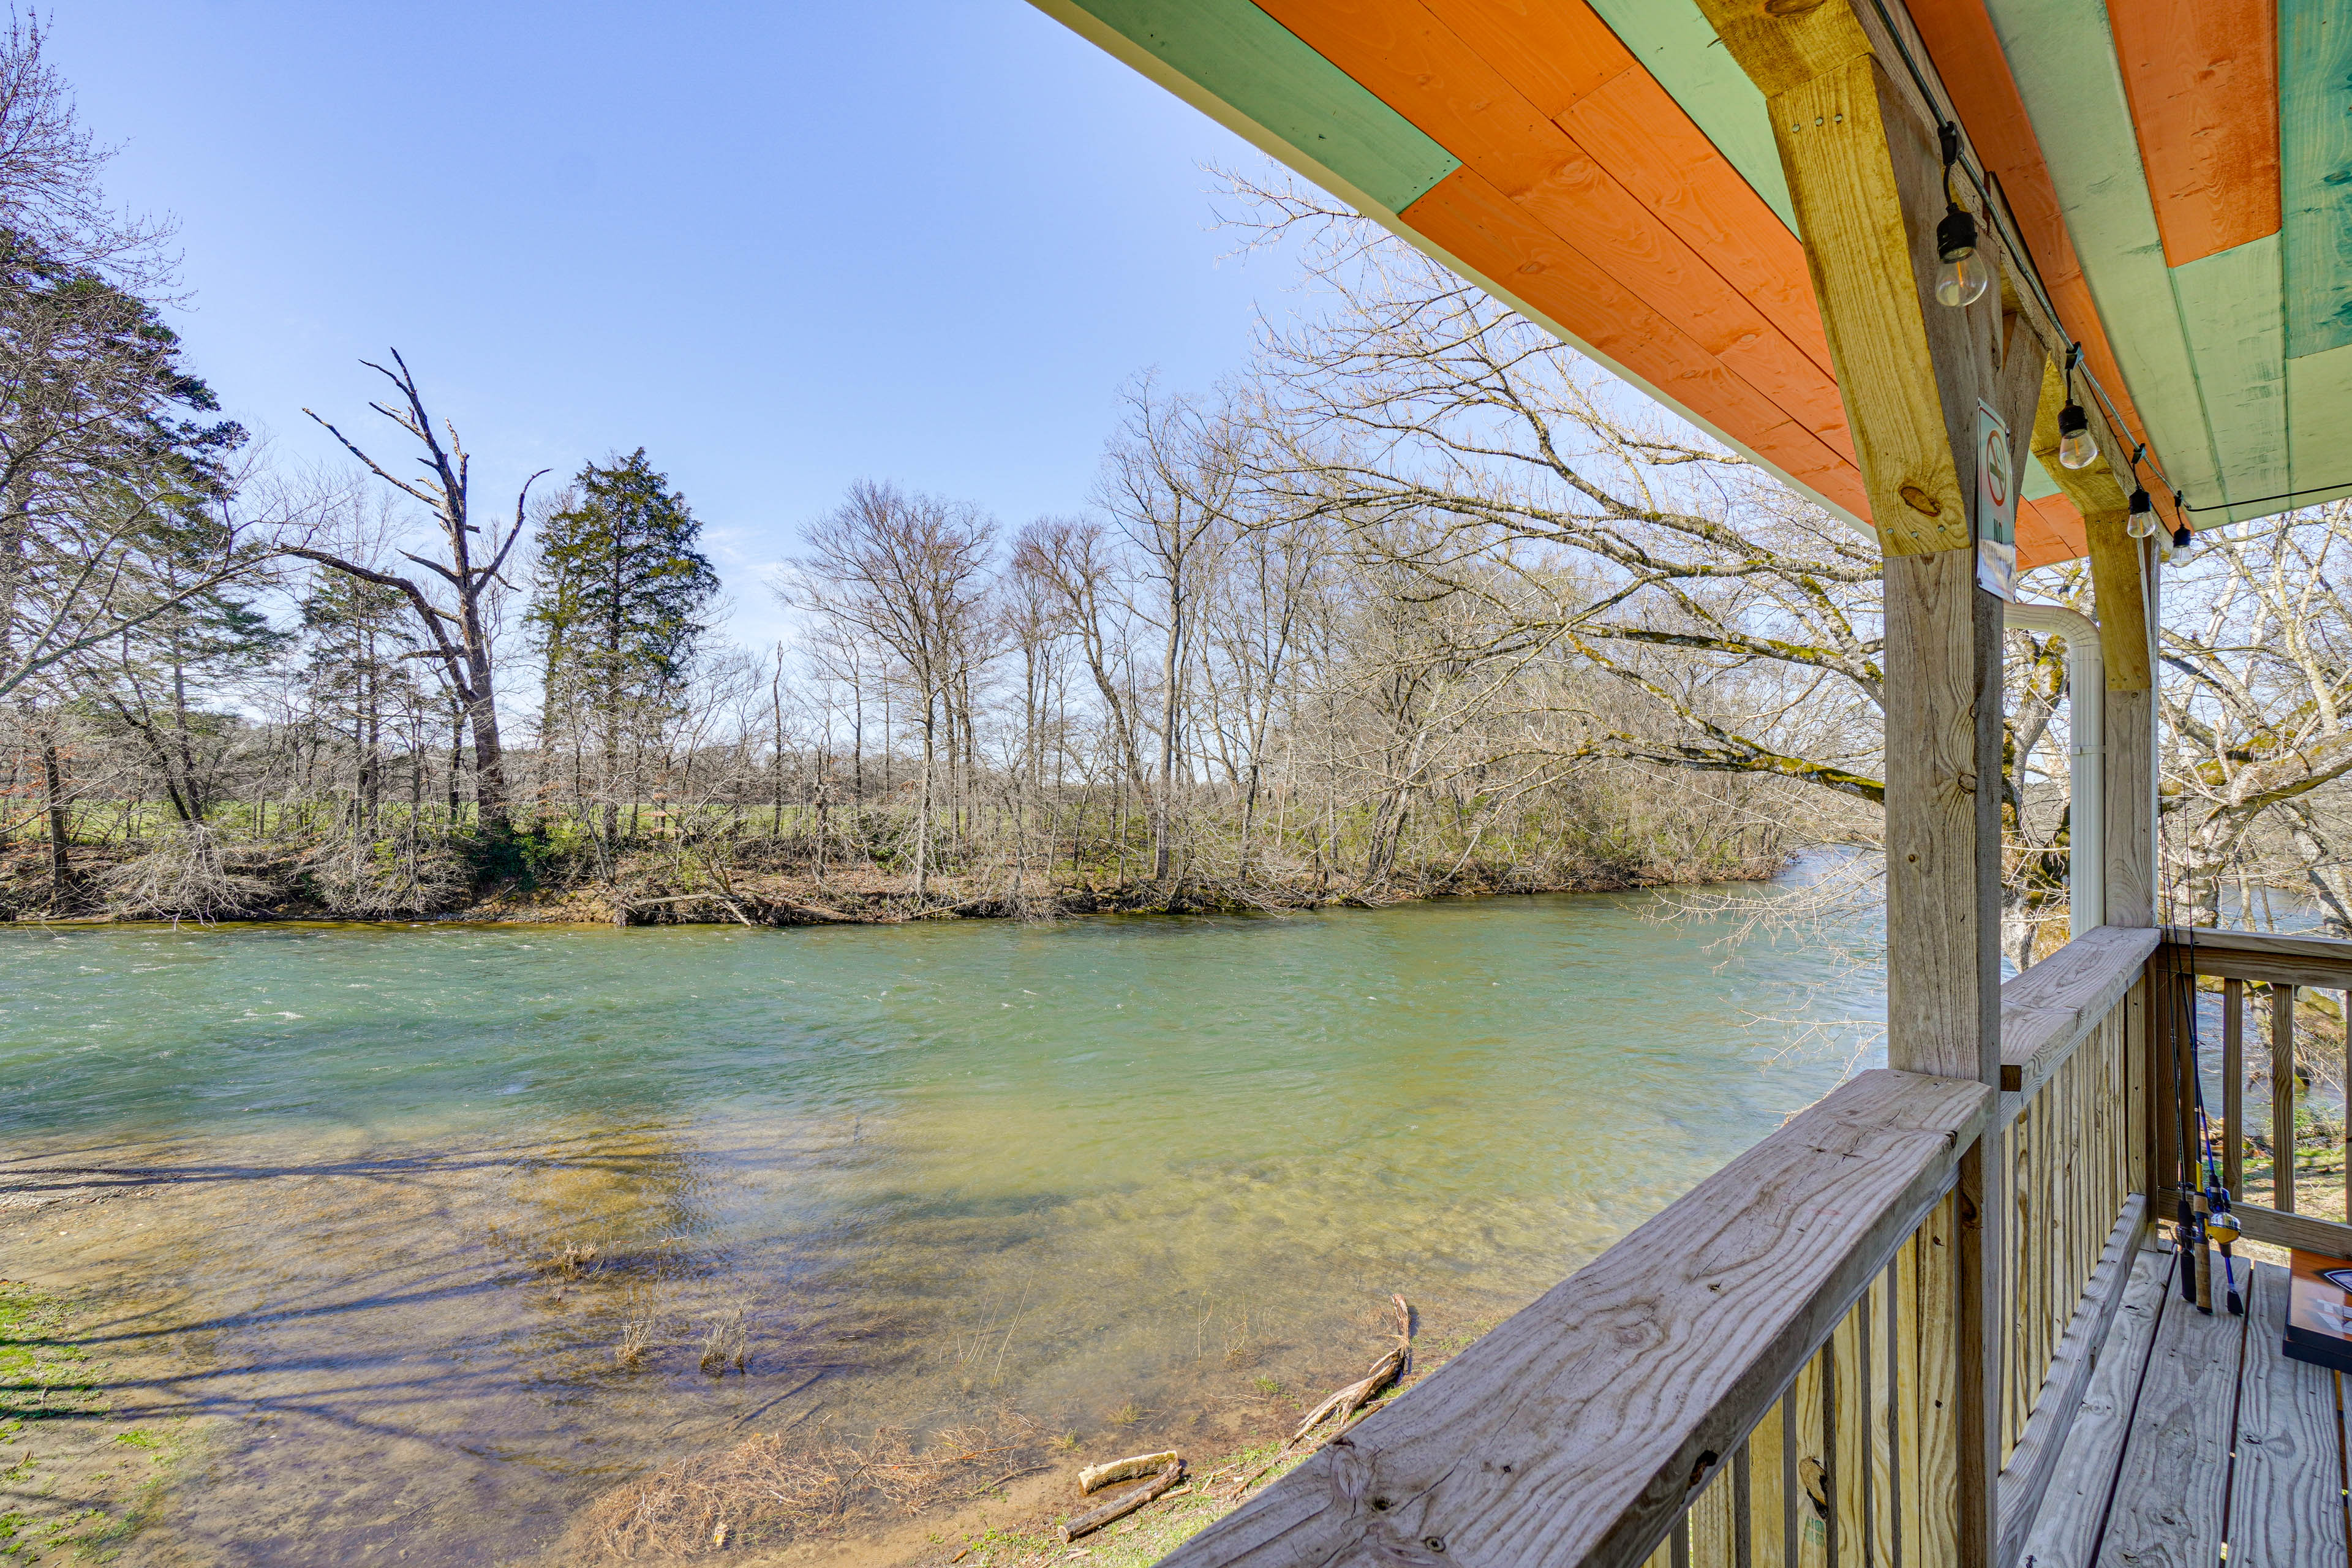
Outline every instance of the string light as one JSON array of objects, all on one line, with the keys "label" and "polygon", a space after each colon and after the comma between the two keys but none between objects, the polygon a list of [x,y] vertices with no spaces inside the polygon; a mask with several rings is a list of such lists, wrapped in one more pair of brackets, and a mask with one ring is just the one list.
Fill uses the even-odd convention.
[{"label": "string light", "polygon": [[2074,396],[2072,376],[2081,351],[2078,344],[2070,344],[2066,361],[2065,377],[2067,400],[2058,417],[2058,428],[2061,437],[2058,452],[2060,461],[2066,468],[2078,470],[2089,467],[2098,457],[2096,442],[2090,433],[2087,415]]},{"label": "string light", "polygon": [[2132,538],[2145,540],[2158,533],[2158,521],[2153,509],[2151,497],[2144,487],[2136,487],[2129,497],[2129,511],[2126,525],[2126,534]]},{"label": "string light", "polygon": [[1948,307],[1964,308],[1984,296],[1990,283],[1990,267],[1979,252],[1979,236],[1974,217],[1953,197],[1949,177],[1958,156],[1958,127],[1948,122],[1939,128],[1948,212],[1937,226],[1937,247],[1940,263],[1935,290],[1937,300]]}]

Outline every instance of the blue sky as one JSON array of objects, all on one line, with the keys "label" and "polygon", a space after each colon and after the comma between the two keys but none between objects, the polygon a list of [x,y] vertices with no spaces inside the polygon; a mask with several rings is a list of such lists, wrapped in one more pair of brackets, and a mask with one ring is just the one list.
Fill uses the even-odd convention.
[{"label": "blue sky", "polygon": [[475,505],[503,508],[524,474],[643,445],[693,502],[737,603],[736,635],[757,641],[781,626],[759,577],[853,479],[869,475],[980,501],[1008,524],[1083,505],[1123,379],[1153,366],[1178,386],[1204,386],[1243,361],[1257,301],[1282,310],[1293,276],[1281,258],[1223,260],[1234,237],[1213,231],[1205,161],[1262,165],[1259,153],[1019,0],[898,0],[880,5],[342,5],[267,0],[71,0],[55,14],[50,48],[99,138],[123,145],[108,181],[118,202],[178,216],[193,308],[178,321],[198,369],[289,464],[336,456],[306,405],[357,434],[377,387],[356,362],[396,344],[475,454]]}]

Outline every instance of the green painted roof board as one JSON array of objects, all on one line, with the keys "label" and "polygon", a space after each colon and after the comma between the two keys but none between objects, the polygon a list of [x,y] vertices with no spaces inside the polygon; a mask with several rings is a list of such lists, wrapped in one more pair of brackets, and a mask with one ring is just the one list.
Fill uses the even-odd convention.
[{"label": "green painted roof board", "polygon": [[2279,0],[2277,20],[2281,96],[2280,132],[2287,356],[2299,357],[2352,344],[2352,16],[2339,0]]},{"label": "green painted roof board", "polygon": [[1455,169],[1460,160],[1248,0],[1070,0],[1071,4],[1348,182],[1391,214],[1402,212]]}]

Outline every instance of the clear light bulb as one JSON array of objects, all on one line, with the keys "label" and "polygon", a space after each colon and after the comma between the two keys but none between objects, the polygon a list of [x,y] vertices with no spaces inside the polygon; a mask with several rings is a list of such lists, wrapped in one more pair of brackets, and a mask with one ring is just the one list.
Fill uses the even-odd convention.
[{"label": "clear light bulb", "polygon": [[2137,488],[2130,495],[2130,508],[2126,523],[2126,532],[2129,537],[2141,540],[2150,538],[2158,532],[2158,521],[2147,492],[2142,488]]},{"label": "clear light bulb", "polygon": [[2058,453],[2061,465],[2070,469],[2082,469],[2091,465],[2098,456],[2097,445],[2089,431],[2087,417],[2079,405],[2070,400],[2061,412],[2058,426],[2061,436]]},{"label": "clear light bulb", "polygon": [[1948,307],[1966,307],[1983,296],[1991,282],[1990,264],[1978,252],[1978,235],[1974,217],[1956,203],[1948,203],[1947,216],[1937,224],[1937,239],[1940,265],[1935,289],[1937,301]]},{"label": "clear light bulb", "polygon": [[1948,307],[1962,308],[1973,303],[1986,293],[1990,282],[1990,267],[1979,253],[1971,251],[1944,261],[1939,268],[1935,294],[1939,302]]}]

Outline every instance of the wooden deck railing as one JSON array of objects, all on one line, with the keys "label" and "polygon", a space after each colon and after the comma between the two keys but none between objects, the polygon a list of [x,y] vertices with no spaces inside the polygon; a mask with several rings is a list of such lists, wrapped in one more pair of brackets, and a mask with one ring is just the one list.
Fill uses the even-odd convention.
[{"label": "wooden deck railing", "polygon": [[[2318,1042],[2297,1022],[2306,991],[2343,993],[2352,986],[2352,942],[2189,928],[2169,928],[2152,970],[2165,995],[2154,1068],[2158,1091],[2151,1139],[2160,1179],[2169,1181],[2180,1129],[2194,1142],[2196,1122],[2185,1045],[2188,975],[2221,980],[2221,1040],[2202,1035],[2198,1058],[2204,1067],[2219,1060],[2221,1101],[2206,1105],[2218,1136],[2223,1185],[2231,1190],[2246,1235],[2257,1240],[2352,1258],[2352,1179],[2331,1214],[2317,1214],[2296,1192],[2297,1107],[2307,1096],[2303,1069],[2318,1066]],[[2247,1030],[2251,1021],[2269,1044],[2268,1113],[2260,1128],[2245,1121]],[[2257,1132],[2266,1135],[2271,1175],[2253,1189],[2266,1203],[2247,1201],[2246,1154]],[[2337,1081],[2352,1076],[2343,1044],[2332,1042]],[[2348,1153],[2346,1126],[2336,1131],[2338,1159]]]},{"label": "wooden deck railing", "polygon": [[1883,1070],[1864,1071],[1799,1115],[1429,1378],[1328,1445],[1284,1479],[1170,1555],[1170,1565],[1371,1563],[1433,1568],[1545,1563],[1629,1568],[1643,1563],[1864,1563],[1863,1541],[1906,1539],[1918,1555],[1880,1555],[1877,1562],[1949,1562],[1958,1487],[1953,1192],[1959,1158],[1995,1117],[1998,1095],[1988,1084]]},{"label": "wooden deck railing", "polygon": [[2000,1479],[2000,1563],[2014,1563],[2045,1492],[2150,1216],[2146,1190],[2145,1104],[2140,1091],[2147,1049],[2147,965],[2160,939],[2154,930],[2099,927],[2006,984],[2002,994],[2003,1228],[2011,1265],[2003,1296],[2002,1471]]},{"label": "wooden deck railing", "polygon": [[2000,1439],[1998,1563],[2012,1565],[2048,1484],[2147,1225],[2159,932],[2100,928],[2003,987],[2001,1085],[1881,1070],[1862,1073],[1733,1162],[1547,1295],[1166,1560],[1176,1568],[1373,1563],[1423,1568],[1549,1563],[1588,1568],[1831,1568],[1957,1563],[1959,1552],[1962,1377],[1958,1227],[1978,1223],[1957,1191],[1962,1154],[1984,1138],[2006,1266],[1997,1343],[2004,1394],[1988,1422]]}]

